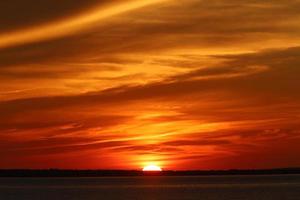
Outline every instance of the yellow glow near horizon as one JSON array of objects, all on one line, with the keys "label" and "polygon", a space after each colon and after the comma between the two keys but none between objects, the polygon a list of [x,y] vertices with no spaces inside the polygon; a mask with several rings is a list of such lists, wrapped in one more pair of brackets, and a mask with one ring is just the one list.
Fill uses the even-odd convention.
[{"label": "yellow glow near horizon", "polygon": [[11,32],[4,33],[0,34],[0,48],[4,48],[33,42],[47,40],[64,36],[84,30],[90,27],[93,23],[127,12],[140,8],[162,2],[168,0],[146,0],[140,1],[132,0],[130,1],[126,1],[122,3],[117,4],[106,7],[102,7],[90,10],[84,14],[57,22],[53,22],[36,27],[18,30]]},{"label": "yellow glow near horizon", "polygon": [[149,166],[145,166],[143,169],[143,171],[162,171],[162,170],[159,166],[153,165],[147,165]]}]

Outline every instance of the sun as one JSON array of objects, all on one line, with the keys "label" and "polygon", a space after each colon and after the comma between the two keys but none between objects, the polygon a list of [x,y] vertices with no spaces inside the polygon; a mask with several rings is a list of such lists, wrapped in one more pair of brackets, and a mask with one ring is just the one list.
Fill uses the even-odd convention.
[{"label": "sun", "polygon": [[163,170],[158,166],[154,165],[148,165],[149,166],[145,166],[143,169],[143,171],[158,172]]}]

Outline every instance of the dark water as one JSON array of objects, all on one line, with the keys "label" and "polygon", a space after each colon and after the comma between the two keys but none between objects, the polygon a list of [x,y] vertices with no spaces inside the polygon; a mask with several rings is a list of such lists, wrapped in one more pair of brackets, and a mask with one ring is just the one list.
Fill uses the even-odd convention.
[{"label": "dark water", "polygon": [[168,199],[183,200],[278,200],[300,200],[300,175],[279,175],[275,176],[207,176],[185,177],[132,177],[86,178],[0,178],[0,200],[55,200],[59,199],[70,200],[103,200],[107,199],[144,200],[164,200]]}]

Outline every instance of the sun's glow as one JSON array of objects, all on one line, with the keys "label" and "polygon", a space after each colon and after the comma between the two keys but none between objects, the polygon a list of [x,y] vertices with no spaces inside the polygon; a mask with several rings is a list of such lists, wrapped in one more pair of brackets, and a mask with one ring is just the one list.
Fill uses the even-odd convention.
[{"label": "sun's glow", "polygon": [[143,171],[161,171],[163,170],[159,167],[155,165],[147,165],[149,166],[145,166],[143,169]]}]

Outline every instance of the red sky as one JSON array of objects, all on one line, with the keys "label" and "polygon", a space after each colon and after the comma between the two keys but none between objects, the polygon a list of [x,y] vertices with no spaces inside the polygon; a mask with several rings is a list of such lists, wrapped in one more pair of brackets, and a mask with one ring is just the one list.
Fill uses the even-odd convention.
[{"label": "red sky", "polygon": [[92,0],[87,3],[68,0],[45,0],[41,3],[31,0],[24,1],[12,0],[0,2],[0,168],[51,168],[102,169],[139,169],[148,164],[156,164],[165,169],[211,169],[300,167],[300,139],[300,1],[272,0],[268,1],[252,0],[181,0]]}]

